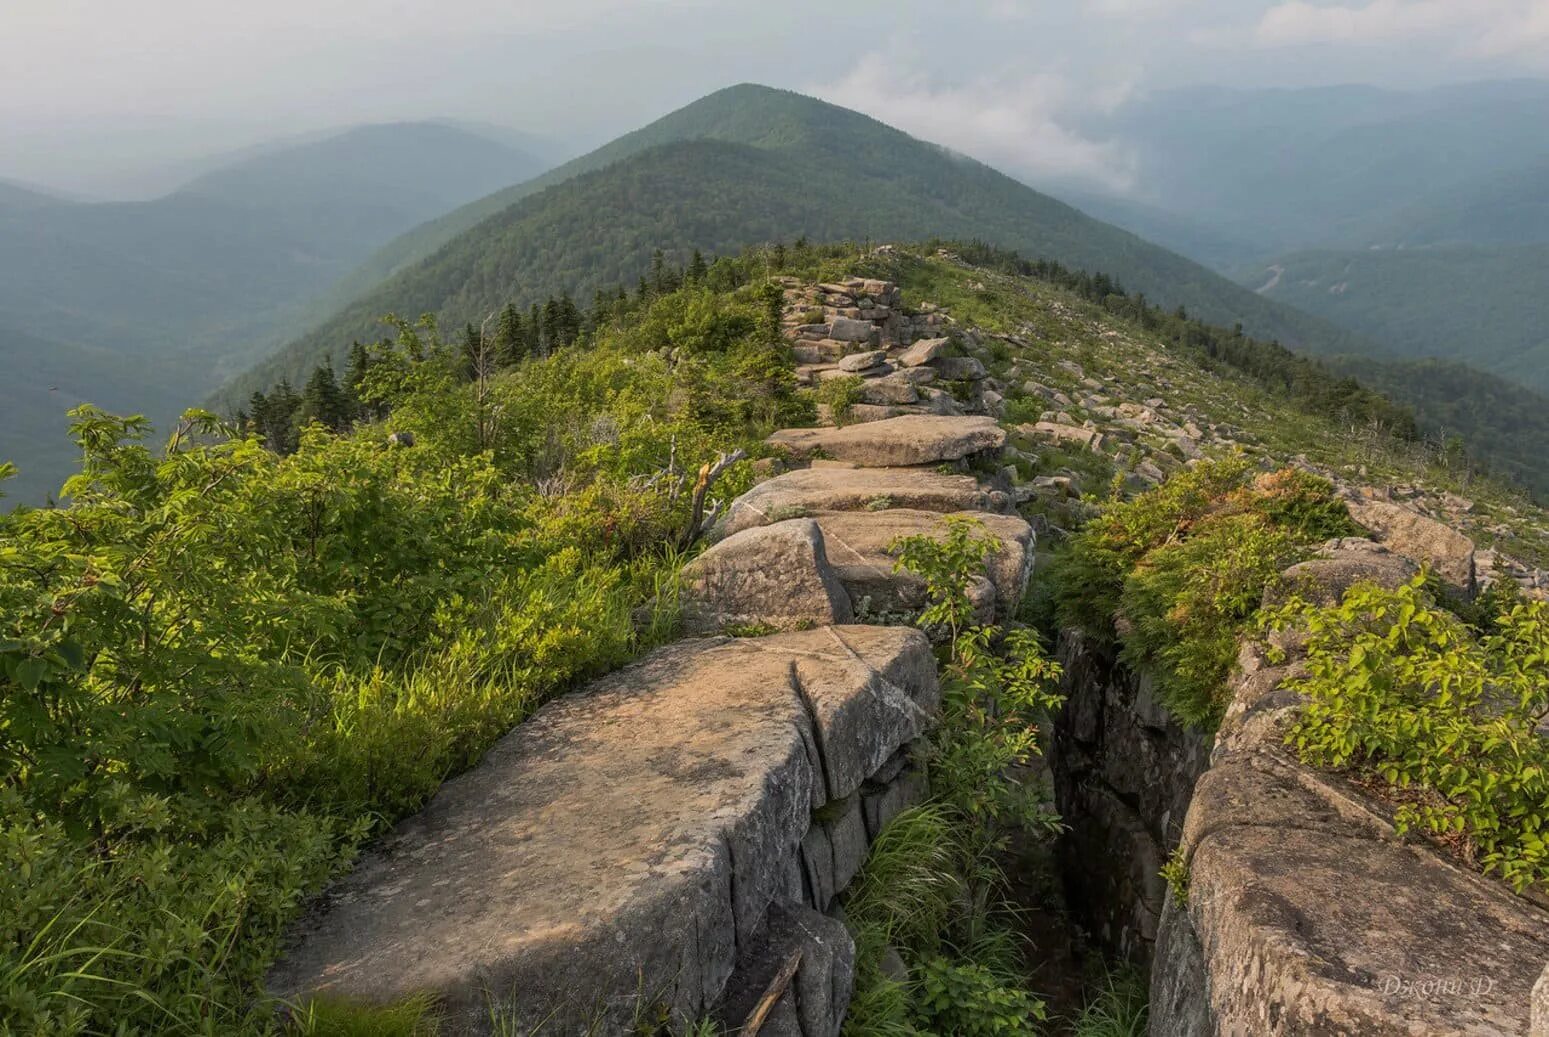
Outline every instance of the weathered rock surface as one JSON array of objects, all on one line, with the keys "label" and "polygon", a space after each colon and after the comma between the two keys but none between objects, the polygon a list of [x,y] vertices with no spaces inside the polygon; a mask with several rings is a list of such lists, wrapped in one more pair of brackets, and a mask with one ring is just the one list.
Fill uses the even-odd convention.
[{"label": "weathered rock surface", "polygon": [[[925,583],[914,574],[894,572],[895,553],[891,549],[897,538],[924,535],[943,537],[948,529],[942,514],[910,509],[825,514],[818,517],[829,563],[848,595],[851,607],[859,609],[864,602],[873,615],[915,610],[925,605]],[[982,522],[985,533],[999,541],[999,548],[988,558],[985,574],[970,591],[984,622],[994,622],[997,610],[1003,617],[1012,613],[1024,593],[1032,567],[1034,535],[1028,523],[1016,515],[958,513]]]},{"label": "weathered rock surface", "polygon": [[929,361],[929,365],[940,378],[948,380],[980,380],[986,377],[986,371],[983,365],[978,359],[971,357],[961,357],[941,356]]},{"label": "weathered rock surface", "polygon": [[929,415],[906,415],[888,420],[841,428],[786,429],[774,434],[766,442],[798,458],[808,458],[817,454],[870,467],[928,465],[957,460],[985,451],[999,450],[1005,441],[1005,433],[992,418],[981,416],[952,417]]},{"label": "weathered rock surface", "polygon": [[836,316],[830,324],[828,337],[840,341],[869,343],[874,341],[877,335],[877,328],[869,321]]},{"label": "weathered rock surface", "polygon": [[1018,426],[1018,431],[1033,438],[1039,438],[1093,450],[1099,449],[1103,438],[1101,433],[1097,430],[1050,421],[1040,421],[1036,423]]},{"label": "weathered rock surface", "polygon": [[[1549,960],[1549,915],[1498,882],[1459,867],[1426,845],[1397,837],[1386,807],[1340,777],[1302,766],[1285,744],[1286,731],[1301,702],[1285,680],[1301,662],[1297,637],[1276,638],[1291,655],[1276,666],[1258,645],[1244,646],[1230,688],[1231,704],[1213,740],[1178,726],[1148,691],[1148,681],[1083,647],[1078,636],[1062,640],[1069,698],[1059,719],[1053,765],[1061,812],[1071,824],[1066,888],[1093,930],[1114,948],[1152,962],[1150,1032],[1157,1037],[1205,1035],[1403,1034],[1527,1034],[1533,986]],[[1369,541],[1346,539],[1326,544],[1323,556],[1290,569],[1287,589],[1327,602],[1360,580],[1396,587],[1417,572],[1414,562]],[[1187,903],[1176,902],[1152,877],[1175,845],[1188,869]]]},{"label": "weathered rock surface", "polygon": [[1187,903],[1167,902],[1158,943],[1181,957],[1158,957],[1153,978],[1152,1034],[1165,1034],[1528,1034],[1532,988],[1549,958],[1549,915],[1495,881],[1457,867],[1426,846],[1400,840],[1382,809],[1336,777],[1301,766],[1284,747],[1284,725],[1298,705],[1280,686],[1294,660],[1277,668],[1251,647],[1209,770],[1199,779],[1179,845],[1190,874]]},{"label": "weathered rock surface", "polygon": [[972,476],[943,474],[925,468],[843,468],[816,467],[788,472],[758,484],[733,502],[714,532],[718,537],[794,516],[875,508],[903,508],[942,513],[960,511],[1005,511],[1010,507],[1005,495],[985,490]]},{"label": "weathered rock surface", "polygon": [[840,358],[838,362],[840,370],[849,373],[860,372],[882,364],[886,358],[886,351],[878,350],[850,354]]},{"label": "weathered rock surface", "polygon": [[849,622],[852,616],[849,597],[825,557],[825,538],[811,518],[797,518],[765,526],[746,529],[715,544],[683,569],[683,627],[689,635],[718,633],[733,625],[752,625],[787,630]]},{"label": "weathered rock surface", "polygon": [[1270,600],[1282,601],[1295,594],[1315,603],[1327,605],[1337,604],[1349,589],[1359,583],[1370,582],[1392,589],[1402,585],[1418,573],[1418,567],[1415,562],[1372,541],[1356,538],[1342,538],[1325,544],[1318,557],[1292,566],[1283,574],[1283,587],[1271,589]]},{"label": "weathered rock surface", "polygon": [[913,367],[923,366],[940,357],[944,357],[952,345],[948,338],[922,339],[909,347],[900,357],[900,361],[904,366]]},{"label": "weathered rock surface", "polygon": [[[888,793],[911,772],[898,763],[902,748],[922,733],[939,696],[933,657],[922,633],[902,628],[832,627],[751,640],[715,639],[679,642],[544,708],[497,744],[476,769],[445,784],[422,813],[400,825],[327,892],[269,978],[270,992],[287,997],[322,995],[381,1005],[424,991],[442,1000],[448,1033],[488,1032],[491,999],[524,1031],[542,1020],[552,1033],[624,1032],[641,993],[667,1007],[679,1024],[699,1018],[744,984],[734,981],[738,962],[758,959],[759,942],[791,927],[783,903],[825,910],[889,809]],[[834,1037],[849,958],[836,933],[797,910],[793,917],[832,953],[804,958],[783,1013],[796,1019],[803,1037]]]},{"label": "weathered rock surface", "polygon": [[1457,592],[1471,597],[1477,589],[1474,543],[1467,537],[1443,523],[1391,502],[1356,498],[1347,502],[1353,520],[1371,532],[1375,540],[1397,553],[1431,566],[1437,575]]}]

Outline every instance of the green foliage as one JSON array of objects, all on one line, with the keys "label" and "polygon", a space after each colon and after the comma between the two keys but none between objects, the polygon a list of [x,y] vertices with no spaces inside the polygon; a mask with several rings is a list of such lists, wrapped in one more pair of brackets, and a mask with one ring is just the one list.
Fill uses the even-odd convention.
[{"label": "green foliage", "polygon": [[1190,871],[1182,847],[1175,848],[1159,873],[1167,884],[1175,902],[1180,905],[1188,903]]},{"label": "green foliage", "polygon": [[[879,835],[866,864],[847,896],[846,910],[858,943],[857,989],[845,1032],[864,1035],[969,1034],[1023,1034],[1044,1017],[1044,1004],[1026,989],[1021,953],[1002,902],[1005,880],[997,864],[1010,827],[1054,832],[1059,821],[1041,810],[1040,797],[1017,780],[1016,773],[1039,751],[1036,726],[1060,701],[1053,691],[1060,672],[1031,631],[974,627],[967,590],[998,543],[975,522],[949,519],[945,536],[904,537],[892,546],[901,566],[926,581],[928,605],[918,620],[925,627],[957,635],[945,649],[942,714],[928,754],[933,794],[930,804],[901,813]],[[889,947],[901,955],[907,977],[885,974],[881,962]]]},{"label": "green foliage", "polygon": [[1037,1034],[1036,1022],[1046,1019],[1045,1007],[1029,991],[1008,986],[984,966],[971,962],[963,963],[940,957],[927,960],[922,966],[917,1003],[920,1022],[928,1033],[952,1034],[964,1037],[1020,1037]]},{"label": "green foliage", "polygon": [[842,427],[849,424],[853,406],[863,400],[865,380],[857,376],[850,375],[821,381],[814,392],[817,403],[829,406],[834,425]]},{"label": "green foliage", "polygon": [[1339,605],[1320,608],[1295,600],[1272,618],[1275,625],[1294,625],[1308,634],[1306,670],[1290,682],[1308,700],[1288,740],[1307,764],[1352,769],[1382,782],[1396,803],[1399,830],[1418,830],[1450,845],[1466,859],[1518,888],[1549,888],[1549,845],[1544,834],[1549,818],[1549,746],[1538,727],[1549,714],[1549,605],[1538,601],[1513,606],[1488,633],[1477,634],[1425,594],[1423,576],[1391,592],[1369,584],[1352,588]]},{"label": "green foliage", "polygon": [[[788,363],[757,336],[751,297],[705,301],[700,289],[656,298],[645,312],[553,356],[471,384],[430,323],[399,322],[399,339],[357,363],[361,401],[384,420],[341,436],[314,422],[284,455],[193,411],[161,454],[144,445],[145,421],[79,409],[74,432],[84,460],[67,508],[17,511],[0,519],[0,872],[22,880],[0,884],[0,1015],[19,1032],[251,1033],[272,1027],[272,1009],[254,994],[280,935],[307,895],[347,863],[366,836],[413,809],[549,696],[674,633],[674,578],[689,514],[688,475],[726,450],[756,446],[773,422],[801,412]],[[738,492],[750,479],[745,465],[731,467],[715,492]],[[648,345],[663,326],[675,328],[677,360]],[[709,322],[673,322],[673,314],[719,313]],[[389,444],[388,431],[413,432],[413,446]]]},{"label": "green foliage", "polygon": [[1145,974],[1133,969],[1124,969],[1105,973],[1100,991],[1083,1008],[1072,1025],[1072,1037],[1145,1037],[1148,1031],[1148,992]]},{"label": "green foliage", "polygon": [[1294,468],[1256,477],[1246,460],[1234,459],[1185,467],[1160,486],[1128,502],[1113,503],[1071,542],[1070,550],[1059,556],[1054,575],[1058,622],[1081,627],[1100,639],[1118,640],[1123,660],[1154,675],[1160,700],[1185,723],[1208,727],[1217,722],[1225,704],[1222,692],[1241,637],[1259,608],[1264,592],[1286,567],[1306,556],[1318,543],[1356,530],[1326,481]]}]

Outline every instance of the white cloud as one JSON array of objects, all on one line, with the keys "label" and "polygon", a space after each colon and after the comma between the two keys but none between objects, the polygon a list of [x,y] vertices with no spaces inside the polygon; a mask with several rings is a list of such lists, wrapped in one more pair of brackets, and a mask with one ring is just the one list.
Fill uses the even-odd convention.
[{"label": "white cloud", "polygon": [[1254,33],[1255,42],[1268,47],[1303,45],[1368,45],[1438,41],[1458,55],[1473,58],[1519,56],[1544,60],[1543,47],[1549,43],[1549,0],[1370,0],[1362,4],[1340,3],[1326,4],[1289,0],[1270,7],[1259,20]]},{"label": "white cloud", "polygon": [[[1088,139],[1061,122],[1058,114],[1079,107],[1072,82],[1052,72],[987,76],[957,84],[934,83],[909,61],[874,52],[864,57],[841,79],[808,88],[816,96],[866,113],[917,136],[947,146],[1028,180],[1078,178],[1123,191],[1131,189],[1135,163],[1123,148],[1113,142]],[[1112,82],[1105,100],[1117,104],[1122,95]]]}]

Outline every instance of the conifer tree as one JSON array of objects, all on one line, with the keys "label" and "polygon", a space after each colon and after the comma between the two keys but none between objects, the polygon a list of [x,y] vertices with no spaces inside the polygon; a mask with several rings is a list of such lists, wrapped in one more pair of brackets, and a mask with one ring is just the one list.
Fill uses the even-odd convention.
[{"label": "conifer tree", "polygon": [[532,357],[539,357],[543,355],[544,341],[544,333],[541,310],[536,302],[531,305],[526,326],[526,336],[527,354]]},{"label": "conifer tree", "polygon": [[372,418],[381,416],[369,410],[362,397],[365,384],[372,362],[370,350],[358,341],[354,341],[350,348],[342,391],[349,409],[349,419],[353,421],[363,417]]},{"label": "conifer tree", "polygon": [[344,397],[337,383],[331,360],[315,368],[304,389],[295,416],[295,424],[299,428],[317,421],[334,431],[341,431],[347,424]]},{"label": "conifer tree", "polygon": [[703,284],[708,272],[708,268],[700,249],[693,249],[692,257],[685,276],[686,283],[694,285]]},{"label": "conifer tree", "polygon": [[527,354],[525,333],[521,313],[513,303],[508,303],[503,309],[499,317],[495,337],[496,363],[502,367],[516,366]]}]

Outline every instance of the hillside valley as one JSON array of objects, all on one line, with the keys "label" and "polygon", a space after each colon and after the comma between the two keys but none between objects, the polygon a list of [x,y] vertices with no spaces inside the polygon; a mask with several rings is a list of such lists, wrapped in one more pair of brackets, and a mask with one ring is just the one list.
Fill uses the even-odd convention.
[{"label": "hillside valley", "polygon": [[1100,216],[1228,274],[1244,286],[1351,331],[1368,356],[1373,343],[1390,353],[1465,364],[1541,392],[1549,385],[1549,351],[1542,302],[1549,290],[1549,148],[1539,129],[1549,117],[1549,87],[1538,80],[1464,84],[1410,92],[1354,87],[1259,91],[1199,88],[1140,97],[1089,127],[1132,148],[1138,187],[1130,198],[1101,193],[1078,184],[1060,192]]},{"label": "hillside valley", "polygon": [[[1380,1023],[1402,1009],[1444,1028],[1467,1018],[1526,1033],[1525,992],[1541,970],[1543,866],[1512,824],[1477,837],[1516,855],[1508,869],[1442,863],[1455,844],[1398,846],[1380,830],[1321,827],[1347,773],[1360,778],[1375,818],[1392,809],[1379,773],[1329,765],[1239,725],[1232,665],[1280,571],[1366,574],[1384,606],[1470,640],[1487,624],[1543,614],[1549,527],[1527,498],[1420,439],[1394,404],[1304,357],[1105,292],[1098,279],[966,242],[960,246],[788,245],[661,271],[658,285],[606,303],[545,356],[463,350],[422,327],[369,351],[359,377],[280,453],[242,430],[206,427],[159,464],[109,416],[86,423],[88,485],[69,506],[0,516],[12,561],[0,570],[0,680],[49,690],[27,739],[36,767],[6,763],[7,789],[30,808],[12,815],[6,871],[33,876],[0,912],[0,933],[31,933],[41,917],[63,922],[4,953],[33,956],[7,1009],[23,1022],[88,1033],[100,1020],[213,1022],[225,1033],[459,1033],[571,1017],[622,1034],[644,1016],[662,1033],[718,1034],[757,1013],[760,991],[825,1034],[957,1033],[983,1010],[973,994],[926,995],[940,975],[985,991],[1025,1035],[1107,1011],[1132,1029],[1186,1012],[1233,1020],[1272,1005],[1300,1013],[1298,955],[1271,956],[1253,1000],[1204,1000],[1187,974],[1228,975],[1234,956],[1178,952],[1164,933],[1249,934],[1276,941],[1339,931],[1341,954],[1403,968],[1470,904],[1494,925],[1499,997],[1396,1001],[1343,969],[1316,978],[1321,1006]],[[1457,891],[1400,912],[1360,874],[1370,925],[1347,928],[1317,884],[1278,879],[1263,903],[1297,902],[1294,925],[1216,894],[1221,869],[1262,867],[1255,818],[1232,814],[1180,878],[1158,795],[1210,826],[1221,802],[1189,791],[1249,781],[1242,746],[1292,776],[1246,807],[1318,797],[1276,842],[1277,876],[1312,874],[1330,847],[1392,861],[1417,888]],[[646,949],[679,946],[706,981],[644,985],[634,966],[680,974]],[[74,819],[108,816],[130,794],[157,820],[97,834]],[[734,944],[798,962],[785,985],[732,956]],[[531,996],[488,1000],[463,976],[488,966]],[[1097,742],[1083,719],[1098,695],[1107,738],[1138,727],[1149,748]],[[1138,779],[1150,790],[1123,816],[1089,798]],[[687,880],[631,878],[670,843]],[[126,670],[106,649],[125,627],[152,632]],[[907,925],[894,910],[899,889],[921,890],[930,924]],[[470,931],[493,926],[519,950],[491,964]],[[106,774],[67,765],[86,738],[114,757]],[[124,956],[67,964],[109,937]],[[1483,827],[1512,803],[1492,801],[1465,819]],[[584,800],[554,825],[550,793]],[[1395,760],[1436,751],[1422,740],[1394,744]],[[587,975],[600,998],[577,1003],[572,975]],[[706,764],[662,767],[664,744]],[[1342,666],[1341,647],[1314,646],[1318,666]],[[1478,718],[1463,710],[1450,730],[1473,739]],[[553,921],[605,941],[554,939]],[[1123,674],[1154,675],[1143,702]],[[1220,771],[1195,764],[1221,738]],[[153,952],[169,964],[148,975],[135,963]],[[320,968],[333,994],[311,1002]],[[1030,909],[1058,924],[1023,929]],[[271,994],[293,1006],[282,1028]],[[195,732],[223,730],[214,752]],[[1006,782],[1011,764],[1039,780]]]},{"label": "hillside valley", "polygon": [[[0,454],[23,466],[27,499],[35,501],[61,481],[57,448],[40,454],[24,447],[55,435],[64,422],[58,400],[72,397],[150,414],[161,428],[308,318],[308,304],[392,235],[494,188],[539,171],[537,159],[461,130],[424,123],[364,127],[296,146],[267,150],[198,177],[165,197],[146,202],[79,203],[10,187],[0,188],[0,322],[8,357],[23,357],[27,342],[50,341],[72,344],[74,354],[39,355],[25,378],[0,388]],[[68,368],[70,389],[61,396],[40,396],[33,375],[55,385],[57,369]]]},{"label": "hillside valley", "polygon": [[229,405],[283,375],[296,382],[325,355],[339,362],[351,341],[376,338],[380,314],[435,312],[449,325],[481,319],[511,301],[523,308],[564,287],[584,301],[598,288],[630,287],[659,247],[674,261],[686,262],[689,252],[778,240],[975,238],[1108,276],[1152,299],[1222,323],[1239,322],[1256,334],[1329,352],[1356,351],[1353,337],[1286,307],[1261,299],[1199,265],[1101,222],[984,166],[852,111],[786,91],[745,84],[722,90],[523,185],[492,195],[414,231],[386,248],[367,265],[374,273],[393,275],[229,387],[222,397]]}]

